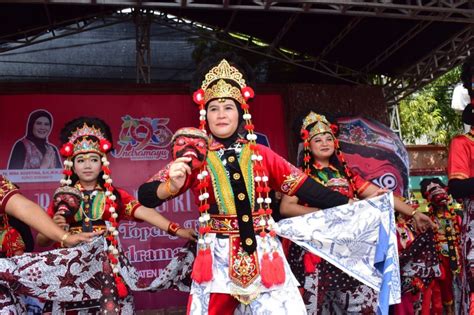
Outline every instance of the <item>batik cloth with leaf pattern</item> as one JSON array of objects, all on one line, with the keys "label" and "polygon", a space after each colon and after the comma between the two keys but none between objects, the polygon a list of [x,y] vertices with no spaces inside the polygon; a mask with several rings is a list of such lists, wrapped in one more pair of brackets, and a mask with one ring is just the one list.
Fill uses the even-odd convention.
[{"label": "batik cloth with leaf pattern", "polygon": [[399,303],[401,294],[399,265],[393,205],[393,194],[389,193],[371,199],[359,201],[351,205],[345,205],[315,212],[301,216],[282,220],[278,222],[277,233],[281,236],[289,239],[314,254],[319,256],[359,281],[378,292],[378,314],[388,314],[389,305]]},{"label": "batik cloth with leaf pattern", "polygon": [[[30,253],[0,260],[0,314],[26,314],[25,306],[20,298],[23,294],[47,301],[52,301],[52,314],[59,314],[77,304],[81,308],[88,305],[103,314],[133,314],[133,300],[131,295],[124,299],[119,299],[116,294],[115,284],[107,257],[104,237],[99,237],[90,243],[71,248],[58,249],[37,254]],[[189,292],[189,276],[193,260],[193,245],[189,244],[179,252],[161,274],[149,284],[145,284],[134,267],[130,264],[124,254],[120,255],[121,274],[130,291],[153,291],[173,288]]]}]

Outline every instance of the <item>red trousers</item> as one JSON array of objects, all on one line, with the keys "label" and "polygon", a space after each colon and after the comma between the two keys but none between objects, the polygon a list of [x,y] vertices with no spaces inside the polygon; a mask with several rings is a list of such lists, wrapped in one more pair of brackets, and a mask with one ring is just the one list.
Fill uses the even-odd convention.
[{"label": "red trousers", "polygon": [[[208,311],[208,315],[233,315],[236,308],[240,302],[233,297],[229,294],[219,293],[211,293],[210,298]],[[190,295],[188,300],[187,311],[187,315],[190,315],[190,308],[192,300],[192,295]]]},{"label": "red trousers", "polygon": [[408,292],[401,295],[401,303],[394,306],[394,313],[400,315],[413,315],[415,314],[414,307],[414,303],[420,298],[420,294],[418,292],[415,296],[410,292]]}]

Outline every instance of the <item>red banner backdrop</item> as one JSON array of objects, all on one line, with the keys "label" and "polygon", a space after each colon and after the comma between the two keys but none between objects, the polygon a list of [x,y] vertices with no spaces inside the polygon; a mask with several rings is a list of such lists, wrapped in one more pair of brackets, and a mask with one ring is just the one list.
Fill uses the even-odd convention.
[{"label": "red banner backdrop", "polygon": [[[58,186],[61,175],[61,169],[55,168],[19,169],[7,169],[20,157],[15,154],[11,154],[16,143],[21,142],[28,132],[28,120],[32,112],[39,109],[49,112],[52,117],[52,129],[40,131],[47,134],[47,142],[59,149],[59,132],[66,122],[80,116],[95,116],[103,119],[110,125],[114,139],[115,151],[110,158],[112,175],[115,185],[122,188],[135,195],[139,185],[169,162],[171,157],[170,146],[171,135],[180,127],[198,125],[198,113],[189,95],[86,95],[30,94],[28,95],[0,95],[0,134],[2,139],[0,146],[0,172],[8,176],[19,185],[24,195],[46,208],[51,200],[52,194]],[[184,241],[171,237],[166,233],[144,223],[122,221],[120,227],[120,234],[123,247],[132,263],[140,271],[142,276],[150,280],[156,277],[173,256],[176,250]],[[283,103],[280,95],[259,95],[251,105],[251,112],[261,140],[268,143],[274,150],[283,156],[287,157],[287,147],[284,123]],[[187,227],[194,226],[197,214],[192,195],[188,192],[156,209],[163,215]],[[171,291],[158,293],[140,293],[135,295],[136,309],[157,309],[182,306],[186,304],[187,294]]]}]

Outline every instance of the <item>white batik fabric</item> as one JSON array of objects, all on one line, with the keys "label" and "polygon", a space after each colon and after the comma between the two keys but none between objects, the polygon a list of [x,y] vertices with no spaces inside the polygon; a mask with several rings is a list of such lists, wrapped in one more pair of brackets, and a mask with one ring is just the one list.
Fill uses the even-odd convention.
[{"label": "white batik fabric", "polygon": [[306,314],[306,310],[300,293],[298,290],[281,288],[281,289],[264,292],[258,298],[248,305],[239,304],[233,315],[283,315]]},{"label": "white batik fabric", "polygon": [[310,315],[314,315],[317,313],[318,305],[317,301],[318,297],[318,293],[319,273],[317,267],[314,272],[306,275],[304,285],[304,294],[309,296],[304,298],[307,300],[306,307],[307,313]]},{"label": "white batik fabric", "polygon": [[[206,235],[211,238],[211,250],[213,258],[213,280],[209,282],[200,284],[193,281],[191,289],[192,298],[190,308],[190,314],[208,314],[209,302],[211,293],[221,293],[235,295],[251,295],[258,296],[248,305],[240,304],[236,309],[234,314],[291,314],[293,315],[306,314],[305,306],[298,288],[298,283],[296,279],[293,275],[284,255],[281,244],[278,240],[272,240],[284,262],[285,273],[286,275],[284,284],[267,288],[261,284],[261,279],[259,275],[248,288],[242,288],[233,283],[229,277],[229,256],[230,251],[228,238],[217,238],[216,234],[210,233]],[[260,264],[264,252],[262,238],[256,235],[257,245],[258,260]]]},{"label": "white batik fabric", "polygon": [[[133,314],[133,299],[131,295],[124,299],[120,299],[114,294],[115,286],[114,280],[111,276],[111,269],[107,259],[106,242],[104,237],[98,237],[92,242],[72,248],[65,248],[48,251],[37,254],[28,253],[10,258],[0,259],[0,314],[27,314],[26,306],[21,297],[26,296],[36,297],[49,302],[53,314],[63,314],[65,309],[81,309],[90,304],[91,308],[100,308],[100,313],[113,314]],[[134,291],[155,291],[172,288],[189,292],[190,283],[186,284],[191,272],[195,246],[189,243],[186,247],[182,248],[165,269],[151,284],[146,285],[136,270],[128,261],[122,252],[120,256],[120,272],[128,287]]]},{"label": "white batik fabric", "polygon": [[19,296],[23,295],[37,297],[48,301],[65,302],[78,302],[99,299],[103,296],[102,289],[107,285],[98,283],[97,278],[104,273],[103,265],[106,260],[106,255],[103,251],[104,238],[102,238],[91,243],[70,249],[59,249],[38,254],[29,253],[11,258],[0,259],[0,309],[2,313],[17,314],[24,314],[25,308]]},{"label": "white batik fabric", "polygon": [[388,314],[389,305],[400,303],[401,298],[400,277],[393,205],[393,194],[389,193],[374,198],[311,213],[305,215],[279,221],[275,229],[280,236],[287,238],[324,259],[356,279],[379,292],[378,303],[378,314]]}]

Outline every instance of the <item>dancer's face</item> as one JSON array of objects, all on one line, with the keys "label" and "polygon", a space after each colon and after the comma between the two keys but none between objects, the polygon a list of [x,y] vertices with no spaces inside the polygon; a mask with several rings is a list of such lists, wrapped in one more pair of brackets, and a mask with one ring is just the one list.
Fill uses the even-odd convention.
[{"label": "dancer's face", "polygon": [[78,177],[81,183],[91,183],[96,182],[101,171],[101,158],[99,154],[95,153],[87,153],[85,154],[80,154],[75,157],[73,169],[75,173]]},{"label": "dancer's face", "polygon": [[314,158],[317,161],[327,161],[334,153],[335,149],[335,145],[333,136],[329,133],[323,133],[315,136],[311,139],[310,144],[310,148]]},{"label": "dancer's face", "polygon": [[41,139],[45,139],[49,135],[51,127],[50,120],[49,122],[48,118],[43,116],[36,119],[33,125],[32,132],[35,137]]},{"label": "dancer's face", "polygon": [[236,130],[238,126],[239,116],[238,110],[234,101],[229,99],[225,99],[221,100],[214,100],[209,103],[207,110],[207,117],[209,128],[212,134],[220,138],[227,138],[233,135]]}]

